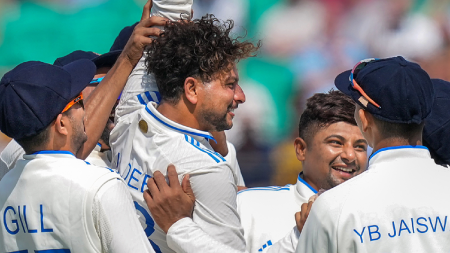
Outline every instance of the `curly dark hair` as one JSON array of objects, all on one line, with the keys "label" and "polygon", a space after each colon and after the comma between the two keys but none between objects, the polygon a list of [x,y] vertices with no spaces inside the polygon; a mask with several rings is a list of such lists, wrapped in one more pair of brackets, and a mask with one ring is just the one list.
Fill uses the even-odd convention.
[{"label": "curly dark hair", "polygon": [[159,91],[163,100],[173,103],[177,103],[184,91],[184,82],[187,77],[199,78],[204,82],[212,81],[218,75],[231,68],[232,64],[238,62],[239,60],[254,56],[260,45],[260,41],[256,45],[248,41],[240,41],[241,37],[233,38],[229,35],[235,23],[231,20],[221,22],[211,14],[191,21],[169,22],[164,26],[164,32],[158,37],[148,46],[147,51],[146,65],[148,72],[154,74]]},{"label": "curly dark hair", "polygon": [[342,121],[356,126],[356,122],[354,118],[355,104],[353,100],[348,96],[339,91],[331,90],[327,93],[317,93],[308,99],[307,102],[306,108],[301,116],[299,124],[299,136],[307,142],[322,128],[327,127],[332,124]]}]

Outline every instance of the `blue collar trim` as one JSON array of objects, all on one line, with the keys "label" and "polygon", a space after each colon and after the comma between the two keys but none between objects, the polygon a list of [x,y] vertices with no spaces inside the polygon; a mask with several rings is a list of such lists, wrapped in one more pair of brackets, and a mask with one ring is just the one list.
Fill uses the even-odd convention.
[{"label": "blue collar trim", "polygon": [[369,162],[373,156],[374,157],[377,154],[383,151],[391,150],[402,149],[408,148],[417,149],[423,149],[428,150],[428,148],[424,146],[419,145],[415,146],[410,145],[407,145],[403,146],[396,146],[383,148],[376,151],[376,152],[371,154],[368,160]]},{"label": "blue collar trim", "polygon": [[317,194],[318,191],[316,190],[311,186],[303,179],[302,180],[301,175],[303,175],[303,172],[300,172],[298,176],[298,180],[305,185],[316,194]]},{"label": "blue collar trim", "polygon": [[151,111],[148,107],[147,105],[145,108],[148,113],[152,116],[158,121],[164,125],[177,131],[189,134],[190,135],[194,135],[206,138],[208,140],[212,140],[216,142],[217,144],[217,141],[211,135],[198,133],[181,129],[173,126],[167,123],[160,119],[153,113]]},{"label": "blue collar trim", "polygon": [[45,150],[43,151],[39,151],[32,154],[32,155],[43,154],[66,154],[71,155],[75,157],[75,155],[69,151],[61,151],[49,150]]},{"label": "blue collar trim", "polygon": [[100,147],[101,147],[101,144],[99,143],[95,144]]}]

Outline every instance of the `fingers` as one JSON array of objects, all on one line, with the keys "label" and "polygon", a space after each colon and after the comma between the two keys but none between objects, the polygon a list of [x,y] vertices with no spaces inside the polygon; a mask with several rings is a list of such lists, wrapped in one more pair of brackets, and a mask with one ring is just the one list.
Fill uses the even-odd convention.
[{"label": "fingers", "polygon": [[151,17],[146,19],[140,22],[136,27],[145,27],[158,26],[162,26],[166,25],[166,24],[169,20],[169,19],[157,16],[153,16]]},{"label": "fingers", "polygon": [[195,202],[195,196],[192,189],[190,181],[190,176],[188,173],[183,179],[182,184],[182,188],[184,192],[188,195],[192,202]]},{"label": "fingers", "polygon": [[171,164],[171,165],[168,166],[167,171],[167,175],[169,180],[169,184],[171,188],[176,189],[181,188],[181,186],[178,180],[178,175],[176,171],[175,166]]},{"label": "fingers", "polygon": [[153,178],[149,178],[147,181],[148,192],[150,199],[151,197],[152,201],[155,196],[159,196],[159,190]]},{"label": "fingers", "polygon": [[248,189],[248,187],[242,186],[237,186],[237,188],[238,192],[243,190]]},{"label": "fingers", "polygon": [[295,215],[295,220],[298,228],[300,226],[301,222],[301,214],[300,212],[296,212]]},{"label": "fingers", "polygon": [[149,190],[148,189],[144,191],[144,198],[148,206],[150,207],[155,205],[152,197]]},{"label": "fingers", "polygon": [[308,217],[311,209],[314,202],[312,201],[310,202],[308,202],[307,209],[305,215],[307,217]]},{"label": "fingers", "polygon": [[142,15],[141,17],[141,21],[150,17],[150,13],[152,6],[152,0],[148,0],[144,6]]},{"label": "fingers", "polygon": [[304,217],[305,215],[303,214],[306,214],[308,207],[308,203],[312,203],[310,202],[306,203],[303,203],[301,207],[301,213],[302,215],[300,216]]},{"label": "fingers", "polygon": [[[157,187],[162,194],[167,191],[169,187],[167,183],[163,174],[159,171],[155,171],[153,174],[153,179]],[[153,197],[153,193],[151,190],[152,195]],[[150,179],[149,180],[150,182]]]}]

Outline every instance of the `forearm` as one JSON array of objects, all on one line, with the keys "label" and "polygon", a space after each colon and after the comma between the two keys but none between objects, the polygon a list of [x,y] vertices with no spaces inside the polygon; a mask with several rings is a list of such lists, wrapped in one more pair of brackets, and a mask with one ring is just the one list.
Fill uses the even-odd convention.
[{"label": "forearm", "polygon": [[286,236],[268,248],[266,252],[269,253],[294,253],[296,249],[297,246],[300,233],[296,227],[294,227]]},{"label": "forearm", "polygon": [[196,204],[193,215],[193,220],[214,239],[235,249],[241,251],[245,251],[245,240],[237,211],[236,200],[236,186],[232,172],[228,166],[219,166],[216,168],[211,168],[211,173],[204,173],[196,175],[191,174],[190,180],[196,199]]},{"label": "forearm", "polygon": [[90,153],[97,143],[101,135],[109,117],[111,111],[120,94],[124,87],[129,75],[133,69],[136,63],[133,63],[126,55],[122,53],[117,60],[115,64],[102,81],[86,100],[85,103],[85,112],[86,116],[85,125],[85,130],[88,137],[87,140],[77,154],[77,157],[84,160]]},{"label": "forearm", "polygon": [[195,253],[199,252],[208,253],[243,253],[232,248],[226,245],[221,243],[213,238],[207,234],[195,223],[189,218],[185,218],[178,221],[171,226],[167,234],[167,243],[170,248],[178,253]]}]

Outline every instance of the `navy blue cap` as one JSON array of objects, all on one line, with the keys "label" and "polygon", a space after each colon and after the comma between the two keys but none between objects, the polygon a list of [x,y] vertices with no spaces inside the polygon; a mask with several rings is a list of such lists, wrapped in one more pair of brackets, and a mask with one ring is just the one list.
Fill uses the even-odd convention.
[{"label": "navy blue cap", "polygon": [[450,104],[450,83],[446,81],[438,79],[431,79],[435,90],[435,100],[430,115],[425,120],[425,124],[423,132],[423,139],[424,145],[428,147],[433,157],[438,164],[450,164],[450,110],[449,112]]},{"label": "navy blue cap", "polygon": [[132,34],[135,27],[139,22],[136,22],[136,23],[130,26],[127,26],[121,30],[119,34],[116,38],[113,44],[110,49],[110,51],[112,51],[123,50],[128,41]]},{"label": "navy blue cap", "polygon": [[63,110],[67,104],[79,94],[89,83],[95,75],[96,68],[92,61],[86,59],[82,59],[71,63],[61,67],[36,61],[25,62],[19,65],[4,75],[0,82],[0,131],[12,138],[19,139],[36,135],[46,128]]},{"label": "navy blue cap", "polygon": [[420,124],[430,114],[434,99],[434,90],[430,78],[426,72],[417,64],[406,60],[400,56],[390,58],[380,59],[370,62],[355,74],[354,79],[366,94],[382,108],[379,108],[366,100],[361,93],[352,87],[349,77],[351,72],[350,70],[344,72],[338,75],[335,80],[335,84],[338,89],[351,97],[356,103],[376,117],[381,120],[393,123],[411,123]]},{"label": "navy blue cap", "polygon": [[117,59],[121,52],[121,50],[117,51],[109,52],[102,55],[89,51],[88,51],[77,50],[65,56],[56,59],[54,63],[54,65],[59,66],[63,66],[68,64],[74,61],[82,59],[87,59],[92,61],[96,65],[97,69],[103,67],[112,67],[115,63]]}]

